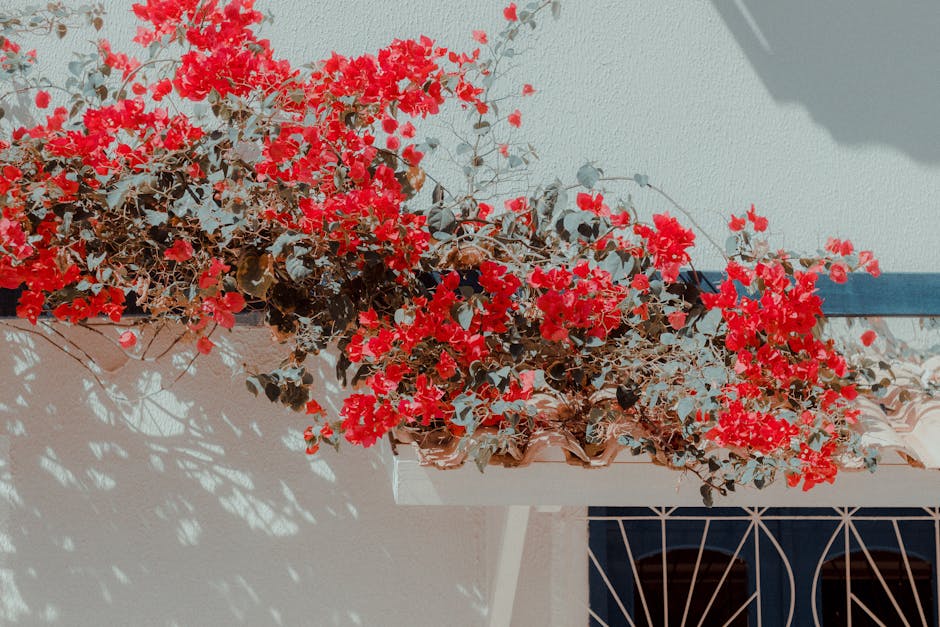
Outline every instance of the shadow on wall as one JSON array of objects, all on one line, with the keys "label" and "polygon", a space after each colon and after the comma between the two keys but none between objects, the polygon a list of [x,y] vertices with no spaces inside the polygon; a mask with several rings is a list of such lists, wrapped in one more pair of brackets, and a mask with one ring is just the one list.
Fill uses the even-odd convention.
[{"label": "shadow on wall", "polygon": [[901,3],[878,0],[796,0],[784,3],[767,0],[711,0],[773,97],[779,101],[801,103],[817,123],[825,127],[837,142],[849,145],[882,144],[894,147],[918,162],[940,163],[940,125],[937,121],[940,96],[940,4],[934,0],[913,0]]},{"label": "shadow on wall", "polygon": [[[381,456],[357,451],[306,458],[302,451],[304,417],[253,398],[231,369],[239,367],[239,355],[259,355],[269,343],[265,329],[241,329],[218,340],[219,350],[194,362],[200,373],[171,382],[189,360],[184,349],[163,363],[123,362],[110,346],[91,347],[111,370],[96,377],[37,335],[3,326],[0,331],[0,443],[10,442],[8,452],[0,451],[0,624],[133,625],[334,625],[409,624],[414,610],[402,603],[397,582],[405,579],[439,601],[422,610],[437,625],[449,615],[482,616],[486,609],[472,557],[482,552],[471,537],[452,543],[453,535],[472,527],[475,514],[463,508],[395,508]],[[316,362],[326,386],[334,379],[329,358]],[[414,564],[417,546],[433,550],[429,564]]]}]

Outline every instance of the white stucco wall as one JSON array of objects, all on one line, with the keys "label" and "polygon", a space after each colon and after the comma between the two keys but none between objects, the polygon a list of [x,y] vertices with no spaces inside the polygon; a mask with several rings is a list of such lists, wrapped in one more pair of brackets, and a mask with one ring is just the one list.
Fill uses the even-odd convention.
[{"label": "white stucco wall", "polygon": [[[7,435],[0,442],[0,624],[118,625],[487,625],[492,580],[498,564],[504,508],[395,506],[385,460],[378,449],[306,457],[300,448],[304,417],[249,396],[234,371],[244,362],[258,366],[273,356],[266,329],[240,328],[223,338],[222,351],[196,361],[197,375],[171,384],[187,352],[156,364],[122,359],[115,347],[85,333],[72,335],[78,345],[108,366],[99,385],[91,374],[38,335],[2,326],[0,421]],[[571,621],[546,622],[574,593],[559,587],[546,565],[561,557],[552,547],[569,510],[562,516],[534,513],[523,571],[527,602],[519,611],[539,621],[518,624],[569,625]],[[323,359],[322,381],[332,382],[329,357]],[[325,388],[319,398],[339,398]]]},{"label": "white stucco wall", "polygon": [[[798,1],[783,3],[748,0],[712,0],[705,2],[581,0],[564,2],[560,21],[546,20],[525,47],[527,53],[518,59],[517,81],[532,83],[540,93],[519,103],[524,123],[517,136],[534,144],[541,158],[539,172],[573,181],[576,168],[592,159],[609,174],[646,173],[681,203],[700,212],[701,221],[711,232],[721,234],[729,212],[741,213],[753,203],[772,219],[771,229],[779,246],[814,249],[831,236],[849,238],[880,256],[883,271],[926,272],[940,270],[940,232],[933,226],[940,207],[940,126],[935,117],[940,88],[934,65],[940,56],[940,6],[928,0],[895,4],[871,0]],[[291,60],[317,59],[330,51],[366,51],[397,36],[427,34],[455,47],[471,47],[470,28],[500,29],[502,2],[411,0],[400,2],[305,2],[286,0],[258,0],[258,6],[269,6],[277,21],[267,31]],[[640,209],[650,212],[669,209],[656,195],[622,187],[633,194]],[[707,253],[703,266],[718,268],[717,256]]]},{"label": "white stucco wall", "polygon": [[[8,437],[0,491],[0,623],[96,625],[485,625],[500,512],[464,507],[395,507],[381,456],[354,450],[307,459],[297,446],[303,419],[250,396],[216,355],[196,362],[201,376],[181,379],[169,392],[155,392],[173,376],[180,363],[124,364],[104,376],[107,394],[79,366],[35,337],[2,329],[0,421]],[[935,65],[940,53],[940,7],[929,1],[893,6],[873,0],[774,3],[743,0],[684,2],[567,0],[559,22],[546,22],[530,41],[516,76],[540,92],[520,102],[524,123],[520,132],[543,156],[537,172],[569,178],[589,158],[610,173],[646,173],[718,232],[728,212],[741,212],[753,202],[770,218],[779,245],[813,248],[835,234],[877,251],[885,271],[940,270],[940,236],[933,224],[940,200],[940,135],[933,110],[940,97]],[[278,19],[265,33],[286,57],[301,63],[331,52],[366,52],[393,38],[426,33],[454,47],[470,46],[470,28],[499,28],[501,2],[256,0]],[[515,625],[569,624],[557,574],[571,564],[557,543],[559,514],[533,513],[517,601]],[[109,0],[107,35],[116,44],[131,39],[130,1]],[[235,336],[240,361],[262,362],[270,353],[261,331]],[[45,64],[64,58],[83,36],[71,35],[60,44],[39,49]],[[661,200],[632,189],[641,210],[666,210]]]}]

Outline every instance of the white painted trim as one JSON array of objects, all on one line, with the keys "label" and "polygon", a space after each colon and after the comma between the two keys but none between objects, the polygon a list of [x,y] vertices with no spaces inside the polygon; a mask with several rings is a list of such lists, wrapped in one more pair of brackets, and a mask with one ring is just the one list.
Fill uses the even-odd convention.
[{"label": "white painted trim", "polygon": [[[526,467],[517,468],[491,467],[481,474],[472,463],[450,471],[421,466],[411,446],[399,446],[392,462],[392,487],[396,503],[414,505],[448,505],[619,506],[702,506],[697,478],[650,463],[638,457],[631,460],[622,457],[608,467],[586,469],[561,462],[536,462]],[[912,507],[940,505],[940,471],[913,468],[905,464],[882,464],[874,474],[863,471],[842,471],[833,485],[820,485],[807,492],[788,488],[782,480],[762,490],[742,489],[725,497],[716,497],[715,505],[744,507],[751,506],[825,507],[849,506]]]},{"label": "white painted trim", "polygon": [[488,627],[512,627],[513,609],[522,561],[530,512],[530,506],[511,506],[506,509],[503,525],[495,573],[490,585],[490,606]]},{"label": "white painted trim", "polygon": [[550,623],[551,627],[577,627],[589,625],[589,571],[587,509],[580,507],[565,507],[552,513],[551,542],[551,612]]}]

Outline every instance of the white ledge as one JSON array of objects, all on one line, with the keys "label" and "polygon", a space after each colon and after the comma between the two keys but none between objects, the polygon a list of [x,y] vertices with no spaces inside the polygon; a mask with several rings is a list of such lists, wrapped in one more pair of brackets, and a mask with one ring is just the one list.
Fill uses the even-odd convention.
[{"label": "white ledge", "polygon": [[[471,463],[455,469],[443,470],[421,465],[411,446],[397,446],[397,455],[389,451],[393,492],[396,503],[403,505],[505,506],[512,505],[557,506],[678,506],[701,507],[700,483],[695,476],[656,465],[639,457],[630,460],[619,458],[607,467],[589,468],[575,467],[564,462],[544,461],[517,468],[490,466],[482,473]],[[715,506],[831,507],[842,506],[887,507],[940,506],[940,471],[919,469],[903,464],[882,464],[874,474],[864,471],[841,471],[833,484],[818,485],[809,491],[787,487],[783,480],[759,490],[754,488],[740,489],[725,496],[715,495]]]}]

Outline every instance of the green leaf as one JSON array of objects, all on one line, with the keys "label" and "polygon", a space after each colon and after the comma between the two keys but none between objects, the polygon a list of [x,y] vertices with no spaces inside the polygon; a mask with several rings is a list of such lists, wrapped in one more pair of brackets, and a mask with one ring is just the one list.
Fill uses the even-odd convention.
[{"label": "green leaf", "polygon": [[719,309],[711,309],[695,323],[695,327],[698,332],[706,336],[714,336],[722,320],[722,316]]},{"label": "green leaf", "polygon": [[300,233],[294,232],[285,232],[278,236],[275,242],[266,250],[276,257],[281,255],[285,247],[298,241],[304,236]]},{"label": "green leaf", "polygon": [[92,254],[88,254],[87,259],[87,264],[89,271],[94,271],[101,263],[106,257],[106,253],[102,252],[100,255],[96,256]]},{"label": "green leaf", "polygon": [[295,254],[288,256],[285,262],[285,268],[292,279],[298,281],[308,276],[312,273],[312,270],[306,266],[303,259],[300,254],[297,254],[300,249],[295,249]]},{"label": "green leaf", "polygon": [[592,189],[596,184],[603,173],[600,169],[596,168],[590,163],[586,163],[577,171],[577,182],[587,189]]},{"label": "green leaf", "polygon": [[635,182],[642,187],[647,187],[649,184],[649,180],[647,175],[636,173],[633,178]]},{"label": "green leaf", "polygon": [[599,263],[599,267],[610,274],[612,282],[617,283],[625,280],[634,267],[634,261],[633,257],[619,250],[615,250],[609,254]]},{"label": "green leaf", "polygon": [[626,386],[624,385],[618,386],[616,393],[617,402],[622,409],[629,409],[640,399],[639,390],[633,385],[631,384]]},{"label": "green leaf", "polygon": [[679,401],[677,405],[676,411],[679,418],[684,421],[693,411],[695,408],[696,402],[692,396],[683,396]]},{"label": "green leaf", "polygon": [[580,232],[580,227],[584,224],[586,220],[590,220],[590,213],[578,211],[573,211],[565,214],[562,222],[564,231],[570,235],[574,235]]},{"label": "green leaf", "polygon": [[491,446],[482,446],[475,451],[474,460],[479,471],[483,473],[491,458],[494,452]]},{"label": "green leaf", "polygon": [[236,271],[236,283],[240,291],[258,298],[264,299],[274,282],[274,277],[269,271],[273,258],[268,254],[259,255],[247,254],[239,259]]},{"label": "green leaf", "polygon": [[461,327],[465,330],[468,330],[472,322],[474,314],[473,306],[470,303],[464,302],[458,304],[455,309],[456,318]]},{"label": "green leaf", "polygon": [[702,497],[704,506],[710,508],[714,505],[714,501],[713,490],[711,486],[707,485],[701,485],[700,488],[700,493]]},{"label": "green leaf", "polygon": [[456,216],[450,209],[441,207],[436,205],[431,208],[428,215],[427,222],[428,229],[431,233],[440,232],[452,234],[456,228],[457,222]]},{"label": "green leaf", "polygon": [[269,401],[275,402],[279,399],[281,391],[279,386],[273,382],[269,382],[265,384],[264,389],[265,394]]},{"label": "green leaf", "polygon": [[126,185],[119,184],[118,186],[107,194],[106,201],[109,208],[115,210],[119,209],[123,205],[124,197],[126,193]]},{"label": "green leaf", "polygon": [[443,187],[440,183],[437,183],[434,188],[432,192],[432,202],[436,205],[440,205],[444,202],[445,191]]},{"label": "green leaf", "polygon": [[152,226],[158,226],[167,222],[168,218],[167,214],[163,212],[144,209],[145,218],[148,224]]}]

